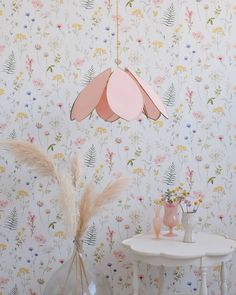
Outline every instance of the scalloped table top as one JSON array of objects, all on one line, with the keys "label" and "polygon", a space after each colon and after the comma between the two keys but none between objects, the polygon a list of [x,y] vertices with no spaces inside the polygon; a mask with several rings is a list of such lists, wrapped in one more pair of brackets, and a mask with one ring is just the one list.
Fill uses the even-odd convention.
[{"label": "scalloped table top", "polygon": [[223,256],[231,253],[235,251],[236,247],[236,241],[228,239],[222,236],[200,232],[195,234],[196,242],[194,243],[186,243],[182,242],[183,236],[183,232],[177,231],[178,236],[174,237],[166,237],[162,235],[160,239],[156,239],[155,234],[143,234],[137,235],[129,239],[123,241],[122,244],[127,247],[135,253],[140,255],[147,256],[151,256],[176,259],[192,259],[202,257],[210,257]]}]

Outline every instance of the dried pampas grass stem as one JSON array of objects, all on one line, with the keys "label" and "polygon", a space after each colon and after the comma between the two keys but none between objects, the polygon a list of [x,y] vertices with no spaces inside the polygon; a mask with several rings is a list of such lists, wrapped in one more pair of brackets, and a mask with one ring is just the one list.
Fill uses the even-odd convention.
[{"label": "dried pampas grass stem", "polygon": [[[56,167],[53,162],[53,161],[49,156],[34,145],[28,142],[19,140],[9,140],[7,141],[0,142],[0,146],[10,151],[15,157],[19,161],[28,166],[38,173],[42,176],[47,177],[51,177],[58,182],[60,190],[60,194],[58,199],[60,207],[63,213],[63,218],[65,223],[66,229],[68,234],[75,235],[77,227],[76,197],[75,189],[72,184],[72,181],[68,173],[64,172],[57,171]],[[74,169],[74,178],[77,179],[78,177],[78,169]],[[78,165],[78,158],[75,164]]]},{"label": "dried pampas grass stem", "polygon": [[72,183],[75,189],[76,189],[79,183],[80,173],[81,175],[80,170],[81,170],[80,163],[80,159],[79,155],[76,155],[72,160],[71,166],[72,178]]},{"label": "dried pampas grass stem", "polygon": [[76,235],[76,240],[79,241],[84,233],[90,220],[105,206],[114,201],[118,197],[120,193],[126,189],[128,184],[128,180],[124,178],[119,178],[107,185],[103,191],[95,197],[93,191],[93,186],[91,185],[87,187],[81,199],[80,208],[79,210],[80,216],[78,227]]},{"label": "dried pampas grass stem", "polygon": [[57,174],[56,169],[51,158],[46,154],[30,143],[25,141],[15,140],[7,140],[9,141],[4,141],[0,143],[0,146],[12,152],[18,161],[20,161],[24,164],[30,167],[42,176],[46,176],[51,177],[55,179],[57,179]]},{"label": "dried pampas grass stem", "polygon": [[68,235],[75,236],[77,227],[77,222],[76,201],[76,192],[73,187],[71,181],[70,176],[65,172],[60,172],[62,173],[58,173],[58,182],[60,190],[60,192],[58,200],[61,210],[63,214],[63,217],[67,232]]}]

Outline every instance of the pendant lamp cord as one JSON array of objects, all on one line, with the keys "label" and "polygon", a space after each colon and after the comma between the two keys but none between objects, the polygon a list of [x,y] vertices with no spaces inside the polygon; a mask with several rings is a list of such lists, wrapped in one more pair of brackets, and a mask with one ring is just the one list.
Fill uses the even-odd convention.
[{"label": "pendant lamp cord", "polygon": [[119,57],[119,44],[120,46],[119,37],[119,11],[118,0],[116,0],[116,60],[115,62],[117,66],[120,64]]}]

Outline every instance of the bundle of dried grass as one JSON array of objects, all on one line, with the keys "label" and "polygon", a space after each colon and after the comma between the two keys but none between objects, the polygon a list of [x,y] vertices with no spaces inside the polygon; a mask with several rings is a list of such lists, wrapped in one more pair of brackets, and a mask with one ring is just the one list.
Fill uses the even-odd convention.
[{"label": "bundle of dried grass", "polygon": [[77,241],[79,243],[91,219],[106,205],[114,201],[127,186],[128,180],[123,178],[119,178],[108,184],[102,192],[95,196],[94,188],[93,184],[88,185],[81,198],[80,203],[79,210],[77,210],[76,193],[76,189],[78,185],[80,176],[80,159],[78,155],[73,158],[71,165],[71,176],[65,172],[58,171],[52,159],[45,153],[29,142],[18,140],[8,140],[0,143],[0,146],[12,152],[16,159],[31,168],[42,176],[51,177],[57,181],[60,189],[60,194],[58,199],[61,210],[62,210],[64,222],[66,226],[67,232],[75,236]]},{"label": "bundle of dried grass", "polygon": [[51,158],[32,144],[24,141],[14,140],[0,143],[0,145],[13,153],[17,160],[30,167],[42,176],[52,177],[54,179],[59,183],[60,193],[58,200],[62,211],[67,233],[72,234],[75,238],[77,249],[74,254],[70,267],[65,280],[63,289],[61,294],[64,295],[64,291],[71,272],[73,263],[79,264],[78,281],[81,282],[85,281],[87,285],[85,286],[81,285],[82,290],[79,290],[79,294],[84,294],[84,289],[88,288],[88,280],[84,262],[80,253],[81,249],[80,248],[82,237],[87,228],[89,222],[102,208],[115,200],[123,190],[127,189],[128,180],[123,178],[119,178],[108,184],[100,194],[95,195],[93,183],[87,186],[81,198],[78,212],[77,213],[76,190],[79,182],[80,174],[80,160],[78,155],[72,160],[71,167],[71,175],[65,172],[59,171],[58,172]]}]

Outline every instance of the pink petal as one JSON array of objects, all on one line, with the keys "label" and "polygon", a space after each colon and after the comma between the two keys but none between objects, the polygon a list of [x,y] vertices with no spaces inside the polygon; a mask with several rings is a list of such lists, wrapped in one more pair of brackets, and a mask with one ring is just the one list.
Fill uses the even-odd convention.
[{"label": "pink petal", "polygon": [[111,122],[113,122],[119,119],[120,117],[114,113],[112,116],[107,119],[106,120],[106,121]]},{"label": "pink petal", "polygon": [[72,107],[70,116],[71,120],[75,120],[80,121],[87,117],[94,109],[98,103],[102,95],[112,71],[111,70],[110,68],[100,74],[91,81],[81,92],[76,99]]},{"label": "pink petal", "polygon": [[135,81],[124,71],[118,68],[112,73],[112,74],[107,85],[107,97],[108,103],[113,112],[123,119],[130,120],[136,119],[141,113],[143,109],[144,104],[142,95]]},{"label": "pink petal", "polygon": [[133,80],[137,82],[136,83],[138,86],[143,96],[145,106],[144,107],[144,112],[147,116],[148,117],[154,120],[156,120],[160,117],[160,113],[164,115],[168,119],[168,115],[163,104],[161,100],[154,90],[148,85],[138,76],[134,73],[127,69],[124,70],[133,78]]},{"label": "pink petal", "polygon": [[[111,109],[108,103],[107,98],[107,87],[105,87],[104,91],[100,100],[96,108],[96,111],[99,116],[103,119],[107,121],[108,119],[114,115],[115,115],[113,111]],[[120,117],[116,115],[118,118]]]}]

